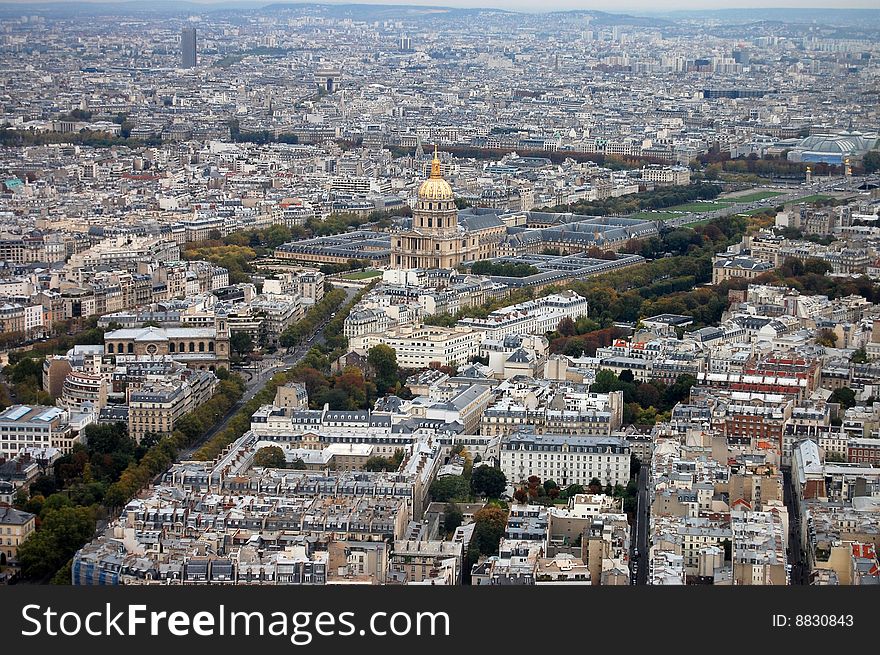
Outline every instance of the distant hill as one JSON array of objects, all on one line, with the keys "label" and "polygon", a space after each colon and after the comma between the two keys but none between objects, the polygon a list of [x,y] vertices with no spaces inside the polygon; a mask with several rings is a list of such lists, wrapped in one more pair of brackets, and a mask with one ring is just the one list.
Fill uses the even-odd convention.
[{"label": "distant hill", "polygon": [[[271,14],[281,12],[304,13],[323,12],[331,16],[361,20],[384,20],[425,17],[464,18],[475,15],[506,14],[513,16],[520,12],[478,7],[472,8],[443,7],[442,0],[435,6],[332,3],[267,2],[263,0],[219,0],[215,2],[195,2],[168,0],[75,1],[67,2],[57,0],[48,2],[0,2],[0,17],[35,15],[60,18],[99,16],[173,16],[230,12]],[[729,25],[766,22],[844,26],[857,26],[862,29],[880,29],[880,9],[812,9],[764,8],[755,9],[684,10],[651,12],[637,11],[621,14],[586,9],[546,12],[547,19],[579,17],[589,18],[592,24],[600,26],[668,27],[686,19],[713,19]]]},{"label": "distant hill", "polygon": [[[880,27],[880,9],[868,8],[863,9],[855,8],[774,8],[740,9],[736,8],[709,10],[683,10],[656,12],[633,12],[639,15],[665,18],[674,21],[684,19],[709,18],[730,23],[775,22],[786,23],[810,23],[840,25],[859,25],[863,27]],[[832,0],[828,4],[833,4]]]},{"label": "distant hill", "polygon": [[610,26],[618,25],[622,26],[655,27],[672,24],[670,20],[657,15],[641,15],[619,14],[612,13],[595,10],[565,10],[561,11],[549,12],[545,15],[549,17],[564,17],[581,16],[585,18],[590,18],[591,25]]}]

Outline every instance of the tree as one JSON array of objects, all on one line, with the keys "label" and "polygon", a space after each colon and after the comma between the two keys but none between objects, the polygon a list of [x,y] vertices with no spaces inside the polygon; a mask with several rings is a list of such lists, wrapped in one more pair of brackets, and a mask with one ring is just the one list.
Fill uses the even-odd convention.
[{"label": "tree", "polygon": [[865,154],[862,160],[862,163],[866,174],[871,174],[880,170],[880,150],[872,150]]},{"label": "tree", "polygon": [[253,352],[254,348],[253,340],[249,333],[242,331],[234,332],[230,337],[230,348],[241,358],[245,355]]},{"label": "tree", "polygon": [[805,273],[811,273],[820,275],[824,275],[832,270],[832,266],[825,261],[817,258],[808,258],[804,263],[803,267]]},{"label": "tree", "polygon": [[45,475],[40,475],[30,484],[30,492],[33,496],[40,495],[48,497],[56,492],[58,488],[54,479]]},{"label": "tree", "polygon": [[641,407],[647,407],[656,406],[660,400],[660,392],[654,384],[646,383],[642,383],[637,386],[635,392],[635,398]]},{"label": "tree", "polygon": [[19,547],[18,556],[24,577],[34,579],[41,579],[56,572],[89,540],[93,537],[96,525],[94,515],[89,508],[68,506],[57,509],[44,509],[40,516],[40,528],[29,536]]},{"label": "tree", "polygon": [[444,529],[447,534],[453,533],[463,522],[463,513],[455,503],[450,502],[445,505],[444,520]]},{"label": "tree", "polygon": [[507,512],[496,506],[487,506],[477,511],[474,515],[475,530],[473,538],[477,548],[481,554],[489,555],[497,552],[501,537],[503,536],[507,520]]},{"label": "tree", "polygon": [[254,457],[253,465],[258,467],[273,468],[285,468],[287,463],[283,450],[277,446],[268,446],[259,449]]},{"label": "tree", "polygon": [[816,336],[816,344],[831,348],[836,347],[838,338],[832,329],[823,328],[819,330]]},{"label": "tree", "polygon": [[851,358],[851,362],[857,364],[864,364],[868,362],[868,358],[864,347],[861,347],[853,352]]},{"label": "tree", "polygon": [[560,321],[558,325],[557,330],[561,335],[571,337],[576,333],[576,327],[573,319],[569,317],[565,317]]},{"label": "tree", "polygon": [[846,409],[856,406],[856,401],[855,392],[851,389],[847,387],[842,387],[834,390],[831,394],[828,400],[829,403],[835,403],[839,404]]},{"label": "tree", "polygon": [[449,475],[436,479],[430,486],[430,494],[433,500],[439,502],[448,502],[454,500],[467,500],[469,487],[467,482],[463,476],[453,475]]},{"label": "tree", "polygon": [[397,361],[396,352],[393,348],[383,344],[378,344],[368,350],[368,363],[372,366],[376,373],[377,387],[382,394],[390,388],[394,387],[399,380],[399,373]]},{"label": "tree", "polygon": [[685,374],[681,374],[676,379],[675,383],[667,388],[664,393],[664,401],[666,405],[671,407],[680,402],[686,401],[690,394],[690,389],[696,384],[697,380],[693,375]]},{"label": "tree", "polygon": [[576,495],[585,493],[584,487],[579,484],[572,484],[565,488],[563,493],[566,498],[570,498]]},{"label": "tree", "polygon": [[471,476],[471,490],[475,496],[494,498],[500,497],[505,491],[507,484],[506,476],[500,469],[489,466],[481,466],[473,469]]},{"label": "tree", "polygon": [[780,269],[781,273],[786,277],[801,277],[804,273],[804,264],[799,259],[791,257],[786,257]]},{"label": "tree", "polygon": [[379,456],[373,456],[367,459],[363,468],[368,471],[398,471],[405,455],[403,449],[397,448],[391,458]]},{"label": "tree", "polygon": [[288,468],[295,470],[305,470],[308,468],[302,458],[295,458],[291,463]]}]

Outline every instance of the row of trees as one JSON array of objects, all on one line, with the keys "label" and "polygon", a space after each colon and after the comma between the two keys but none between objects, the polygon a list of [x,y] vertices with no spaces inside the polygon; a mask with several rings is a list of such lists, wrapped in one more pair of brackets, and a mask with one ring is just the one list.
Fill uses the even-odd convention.
[{"label": "row of trees", "polygon": [[136,148],[161,145],[161,138],[153,137],[142,139],[127,138],[123,136],[115,136],[108,133],[88,130],[67,133],[55,132],[40,132],[28,130],[9,129],[10,125],[6,123],[0,127],[0,146],[17,147],[23,147],[56,144],[73,144],[98,148],[121,146]]},{"label": "row of trees", "polygon": [[629,214],[645,210],[657,210],[699,200],[710,200],[716,198],[722,191],[721,186],[708,182],[698,182],[684,186],[675,186],[665,187],[644,193],[634,194],[593,201],[579,201],[574,203],[545,208],[545,211],[558,212],[573,212],[578,214],[591,215]]},{"label": "row of trees", "polygon": [[296,346],[314,334],[321,324],[328,320],[344,304],[347,295],[342,289],[332,289],[319,301],[306,312],[302,319],[285,329],[281,334],[279,340],[281,345],[287,347]]},{"label": "row of trees", "polygon": [[480,260],[471,265],[470,272],[477,275],[514,277],[519,278],[530,276],[540,272],[536,267],[526,264],[522,264],[495,262],[491,260]]},{"label": "row of trees", "polygon": [[139,461],[131,463],[121,474],[119,480],[109,487],[105,499],[105,506],[115,509],[124,505],[151,481],[153,477],[165,471],[176,459],[179,451],[194,444],[208,432],[213,426],[217,425],[240,400],[244,393],[245,387],[244,381],[237,375],[227,376],[224,372],[218,392],[214,397],[178,421],[171,435],[159,438]]},{"label": "row of trees", "polygon": [[38,515],[38,529],[19,546],[19,559],[23,577],[40,580],[54,574],[56,583],[70,583],[69,562],[77,550],[94,536],[96,519],[122,506],[174,461],[180,449],[192,443],[221,418],[240,398],[244,389],[244,381],[221,370],[222,378],[218,394],[199,408],[181,419],[172,434],[164,437],[150,433],[139,443],[130,437],[124,423],[90,425],[85,428],[85,443],[75,445],[72,451],[55,462],[53,476],[43,474],[31,485],[28,493],[18,493],[15,506]]},{"label": "row of trees", "polygon": [[[259,392],[255,394],[253,398],[242,405],[229,419],[224,429],[216,433],[208,440],[194,453],[193,458],[199,460],[210,460],[215,458],[230,444],[250,429],[251,415],[260,407],[273,402],[278,387],[294,380],[293,371],[284,371],[273,376]],[[242,382],[242,390],[245,384]],[[210,425],[216,425],[217,421]]]}]

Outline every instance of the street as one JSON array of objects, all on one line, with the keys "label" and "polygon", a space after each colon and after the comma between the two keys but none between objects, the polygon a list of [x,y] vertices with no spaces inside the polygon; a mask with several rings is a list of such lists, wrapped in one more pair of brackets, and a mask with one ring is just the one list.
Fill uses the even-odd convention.
[{"label": "street", "polygon": [[643,464],[639,471],[638,482],[637,506],[635,514],[634,538],[631,544],[632,551],[631,555],[632,567],[634,571],[632,577],[632,584],[647,585],[649,560],[648,553],[649,548],[648,541],[650,522],[650,503],[648,493],[648,465]]},{"label": "street", "polygon": [[[178,457],[178,461],[184,461],[191,458],[196,451],[216,434],[224,429],[237,411],[254,397],[265,385],[275,373],[293,367],[302,360],[313,346],[323,341],[323,332],[327,324],[336,314],[320,324],[313,335],[302,343],[298,348],[289,351],[279,359],[270,360],[273,364],[258,368],[255,373],[246,378],[244,395],[227,413],[220,422],[203,435],[197,442],[181,452]],[[358,288],[345,288],[346,298],[343,307],[352,300],[359,290]]]},{"label": "street", "polygon": [[784,503],[788,510],[789,524],[788,547],[788,562],[791,566],[790,585],[804,585],[809,584],[809,576],[806,564],[803,560],[803,553],[801,547],[801,532],[800,513],[797,504],[796,496],[792,493],[793,489],[790,470],[783,470],[783,479]]}]

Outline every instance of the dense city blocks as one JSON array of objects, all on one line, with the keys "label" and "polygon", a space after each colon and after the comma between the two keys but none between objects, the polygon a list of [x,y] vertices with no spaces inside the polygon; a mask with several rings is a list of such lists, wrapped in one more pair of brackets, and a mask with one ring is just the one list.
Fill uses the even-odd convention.
[{"label": "dense city blocks", "polygon": [[0,584],[237,587],[268,586],[532,586],[596,594],[594,587],[620,586],[636,596],[658,586],[795,586],[880,586],[880,10],[668,8],[615,13],[523,2],[514,9],[351,4],[191,3],[8,3],[0,11]]}]

